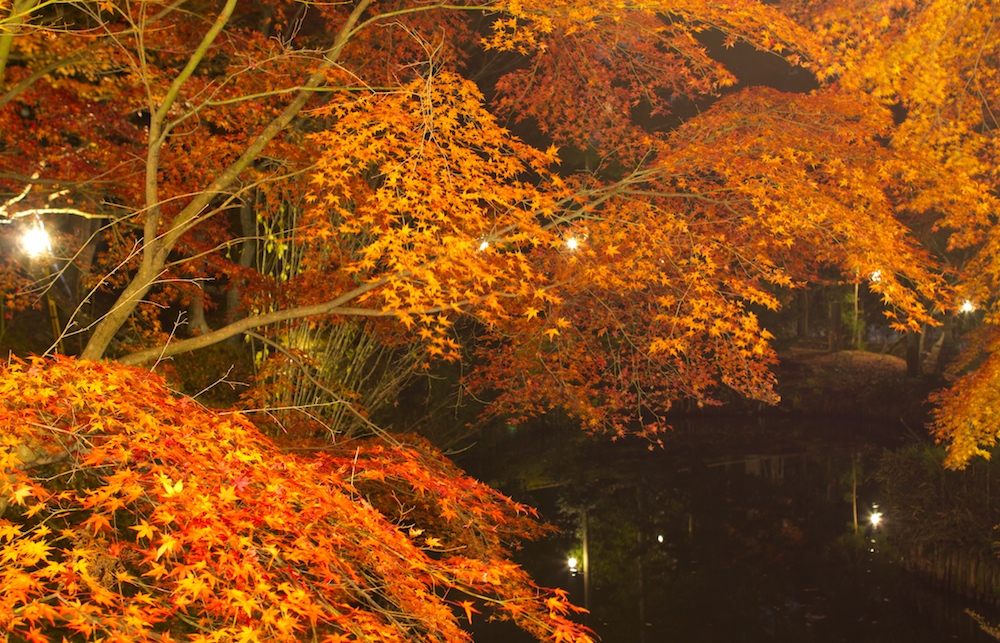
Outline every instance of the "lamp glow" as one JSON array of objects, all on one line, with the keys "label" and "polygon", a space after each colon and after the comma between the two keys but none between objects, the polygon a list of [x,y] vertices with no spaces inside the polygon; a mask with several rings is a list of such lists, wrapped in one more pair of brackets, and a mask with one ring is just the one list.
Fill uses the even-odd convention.
[{"label": "lamp glow", "polygon": [[566,245],[569,250],[574,250],[578,248],[579,242],[576,237],[569,237],[566,241]]},{"label": "lamp glow", "polygon": [[878,511],[874,511],[871,515],[870,520],[871,523],[874,528],[878,527],[882,520],[882,513]]},{"label": "lamp glow", "polygon": [[480,243],[478,249],[480,252],[485,251],[489,246],[490,245],[488,241],[484,240]]},{"label": "lamp glow", "polygon": [[569,557],[567,562],[569,568],[571,572],[575,574],[578,570],[578,561],[576,557]]},{"label": "lamp glow", "polygon": [[960,307],[960,311],[964,313],[970,313],[975,311],[976,307],[974,303],[970,300],[965,300]]},{"label": "lamp glow", "polygon": [[869,278],[872,283],[879,283],[882,278],[880,270],[876,270],[870,274]]},{"label": "lamp glow", "polygon": [[51,246],[48,234],[40,220],[35,225],[26,232],[21,239],[22,248],[29,257],[36,258],[45,253],[51,251]]}]

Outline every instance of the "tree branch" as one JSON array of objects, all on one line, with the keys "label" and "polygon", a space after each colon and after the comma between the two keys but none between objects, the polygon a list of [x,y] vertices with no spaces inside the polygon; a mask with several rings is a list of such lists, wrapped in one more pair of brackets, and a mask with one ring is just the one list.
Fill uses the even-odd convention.
[{"label": "tree branch", "polygon": [[351,316],[384,317],[394,315],[394,312],[362,308],[344,307],[345,304],[385,283],[385,279],[364,284],[328,302],[275,311],[269,313],[243,318],[215,331],[169,344],[165,346],[141,351],[119,358],[117,362],[128,365],[133,365],[202,348],[240,334],[246,331],[284,321],[320,315],[335,314]]},{"label": "tree branch", "polygon": [[11,8],[9,16],[0,23],[3,28],[0,37],[0,83],[3,82],[5,71],[14,39],[20,28],[24,23],[24,18],[36,7],[38,0],[15,0]]},{"label": "tree branch", "polygon": [[[325,71],[336,63],[362,15],[373,0],[360,0],[342,27],[320,66],[303,85],[304,89],[267,125],[247,147],[242,154],[202,191],[194,196],[191,201],[175,218],[169,230],[155,238],[155,232],[147,229],[144,239],[149,248],[146,252],[135,276],[119,297],[111,311],[102,319],[81,355],[85,358],[95,360],[102,358],[118,330],[131,315],[135,308],[160,276],[174,246],[184,232],[217,195],[224,192],[262,152],[268,144],[284,130],[314,94],[313,90],[325,82]],[[157,168],[152,168],[154,179]]]}]

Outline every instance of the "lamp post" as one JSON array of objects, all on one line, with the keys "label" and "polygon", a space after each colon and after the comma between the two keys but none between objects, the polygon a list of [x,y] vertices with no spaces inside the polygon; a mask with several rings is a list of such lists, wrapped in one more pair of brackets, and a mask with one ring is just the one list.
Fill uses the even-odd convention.
[{"label": "lamp post", "polygon": [[[46,255],[52,255],[51,242],[48,234],[41,220],[36,218],[34,225],[25,232],[21,239],[22,248],[31,260],[39,259]],[[48,310],[51,322],[55,347],[61,353],[65,353],[62,337],[62,331],[59,321],[57,308],[48,283],[45,291]],[[51,272],[47,262],[43,261],[44,274],[47,282],[51,276]]]},{"label": "lamp post", "polygon": [[872,504],[872,511],[869,517],[871,528],[869,532],[869,554],[876,554],[876,542],[875,533],[883,521],[883,513],[879,509],[879,504]]},{"label": "lamp post", "polygon": [[[569,556],[567,560],[567,566],[571,576],[575,577],[578,575],[582,575],[583,591],[583,606],[589,613],[590,605],[589,551],[588,517],[586,508],[584,508],[581,515],[582,521],[582,546],[581,557]],[[584,614],[584,621],[586,624],[587,616],[587,611]]]},{"label": "lamp post", "polygon": [[589,562],[589,545],[588,522],[588,516],[586,506],[582,514],[582,556],[584,591],[584,608],[589,611],[585,613],[585,622],[590,609],[590,585]]}]

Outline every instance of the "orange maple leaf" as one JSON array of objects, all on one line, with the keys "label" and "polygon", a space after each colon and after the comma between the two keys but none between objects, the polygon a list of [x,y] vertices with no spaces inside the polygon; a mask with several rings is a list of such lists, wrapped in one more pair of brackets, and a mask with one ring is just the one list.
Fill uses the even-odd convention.
[{"label": "orange maple leaf", "polygon": [[353,640],[349,635],[342,633],[338,633],[334,634],[328,634],[322,639],[322,643],[348,643]]},{"label": "orange maple leaf", "polygon": [[458,604],[463,608],[467,619],[470,625],[472,622],[472,613],[479,614],[482,613],[473,607],[474,603],[473,601],[462,601]]}]

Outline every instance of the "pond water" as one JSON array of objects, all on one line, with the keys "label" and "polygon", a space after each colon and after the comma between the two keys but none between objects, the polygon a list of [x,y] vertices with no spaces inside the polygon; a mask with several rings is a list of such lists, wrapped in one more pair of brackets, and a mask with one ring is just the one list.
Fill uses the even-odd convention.
[{"label": "pond water", "polygon": [[[589,439],[575,431],[539,425],[492,436],[457,459],[469,472],[539,510],[543,519],[560,527],[562,533],[525,547],[516,557],[543,585],[566,587],[575,603],[589,607],[585,622],[607,643],[715,643],[784,641],[873,643],[963,641],[988,643],[995,640],[981,632],[964,610],[970,607],[995,619],[996,611],[944,593],[904,573],[891,546],[892,507],[879,506],[879,488],[873,473],[882,449],[894,447],[905,437],[901,429],[808,421],[759,422],[723,419],[680,424],[667,439],[664,449],[649,450],[646,443]],[[478,643],[513,643],[532,640],[505,624],[478,625],[475,635]],[[877,510],[884,519],[874,528],[869,517]],[[568,564],[569,557],[578,559],[575,574]]]}]

